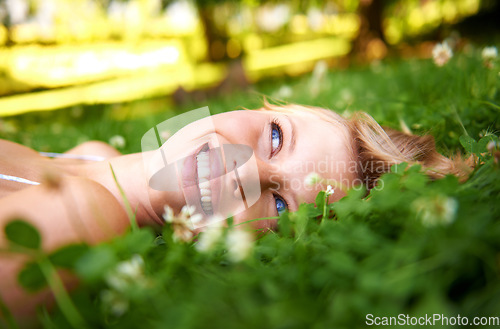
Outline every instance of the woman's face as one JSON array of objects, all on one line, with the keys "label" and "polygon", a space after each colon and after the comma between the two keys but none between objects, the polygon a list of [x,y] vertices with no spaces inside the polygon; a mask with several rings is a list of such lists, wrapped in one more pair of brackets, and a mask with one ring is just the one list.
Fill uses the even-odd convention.
[{"label": "woman's face", "polygon": [[[204,138],[193,150],[192,155],[184,160],[179,178],[186,199],[207,216],[218,213],[220,209],[230,210],[236,224],[252,219],[276,216],[285,210],[296,211],[300,203],[313,203],[318,192],[325,189],[326,185],[308,186],[304,181],[307,175],[313,172],[318,173],[322,178],[329,179],[349,185],[356,176],[350,171],[351,157],[351,139],[345,127],[325,121],[313,113],[294,111],[285,113],[272,111],[249,111],[245,110],[225,113],[211,116],[212,138]],[[203,119],[187,126],[189,132],[203,135],[208,122]],[[251,222],[256,229],[271,228],[276,224],[276,220],[263,220]],[[341,189],[335,189],[334,194],[330,196],[329,202],[336,201],[345,195]],[[223,146],[228,144],[235,145],[234,149]]]}]

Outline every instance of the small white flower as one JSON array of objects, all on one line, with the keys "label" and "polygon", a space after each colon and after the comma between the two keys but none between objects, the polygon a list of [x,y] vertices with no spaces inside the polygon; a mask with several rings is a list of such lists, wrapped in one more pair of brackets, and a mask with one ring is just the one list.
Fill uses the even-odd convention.
[{"label": "small white flower", "polygon": [[110,288],[101,292],[101,299],[103,303],[110,311],[114,315],[118,317],[124,314],[129,308],[129,302],[125,293],[129,287],[138,287],[143,288],[147,286],[148,282],[144,274],[144,261],[140,255],[133,255],[130,260],[121,262],[112,270],[106,274],[105,279],[106,282]]},{"label": "small white flower", "polygon": [[354,100],[354,95],[352,91],[348,88],[343,88],[340,92],[340,98],[345,104],[349,104],[353,102]]},{"label": "small white flower", "polygon": [[127,299],[121,294],[113,290],[103,290],[100,295],[102,303],[107,307],[114,316],[119,317],[123,315],[129,308],[129,303]]},{"label": "small white flower", "polygon": [[203,220],[203,216],[200,214],[195,214],[190,217],[191,223],[193,226],[194,228],[194,225],[199,223]]},{"label": "small white flower", "polygon": [[164,211],[165,211],[163,215],[164,220],[168,223],[172,223],[174,219],[174,213],[172,208],[167,205],[164,206]]},{"label": "small white flower", "polygon": [[312,187],[318,183],[321,182],[322,179],[321,179],[320,175],[315,172],[311,172],[306,176],[304,180],[304,184],[307,186]]},{"label": "small white flower", "polygon": [[248,257],[251,252],[253,244],[253,238],[251,234],[245,231],[232,229],[227,236],[226,243],[228,250],[228,255],[230,259],[234,262],[238,262],[243,260]]},{"label": "small white flower", "polygon": [[433,48],[432,53],[433,59],[435,64],[440,67],[446,64],[450,59],[453,55],[453,53],[451,49],[447,43],[443,42],[438,44]]},{"label": "small white flower", "polygon": [[171,224],[174,232],[173,237],[175,241],[179,241],[179,240],[187,242],[193,238],[193,232],[197,224],[202,221],[203,217],[201,214],[195,214],[195,207],[186,205],[182,208],[180,213],[176,216],[174,214],[172,209],[167,204],[164,208],[165,212],[163,215],[165,222]]},{"label": "small white flower", "polygon": [[493,152],[497,147],[497,143],[495,141],[491,140],[487,145],[487,149],[489,152]]},{"label": "small white flower", "polygon": [[124,137],[120,135],[114,135],[116,136],[112,136],[109,140],[109,143],[112,147],[117,148],[121,148],[125,147],[126,143],[126,141]]},{"label": "small white flower", "polygon": [[293,91],[292,88],[286,85],[282,85],[284,86],[281,86],[277,93],[278,98],[285,99],[289,98],[293,95]]},{"label": "small white flower", "polygon": [[416,211],[418,216],[421,220],[423,225],[430,227],[441,225],[448,225],[454,221],[458,206],[458,202],[454,198],[442,196],[437,196],[432,198],[422,197],[414,201],[412,205]]},{"label": "small white flower", "polygon": [[176,229],[178,230],[174,230],[174,241],[179,241],[188,242],[192,240],[194,236],[194,234],[191,230],[187,229]]},{"label": "small white flower", "polygon": [[219,216],[215,216],[210,219],[211,224],[200,234],[200,237],[196,245],[196,249],[201,252],[207,252],[211,250],[216,244],[219,240],[222,235],[222,224],[223,218]]},{"label": "small white flower", "polygon": [[328,71],[328,66],[327,62],[323,60],[319,60],[315,65],[313,71],[312,76],[314,80],[316,80],[320,81],[324,78]]},{"label": "small white flower", "polygon": [[490,46],[492,47],[487,47],[483,48],[481,55],[484,61],[489,61],[497,58],[498,54],[497,48],[494,46]]},{"label": "small white flower", "polygon": [[196,214],[195,212],[196,208],[193,206],[184,205],[181,211],[179,218],[181,218],[185,220],[187,226],[192,230],[196,229],[195,228],[195,224],[196,224],[202,221],[203,217],[201,214]]},{"label": "small white flower", "polygon": [[334,188],[330,185],[328,185],[326,190],[325,192],[327,196],[333,195],[334,193]]},{"label": "small white flower", "polygon": [[319,60],[315,65],[312,74],[311,79],[309,83],[310,91],[313,96],[317,96],[321,89],[324,84],[323,80],[328,70],[328,66],[326,62],[323,60]]},{"label": "small white flower", "polygon": [[193,206],[188,205],[184,205],[181,210],[181,215],[187,217],[192,216],[190,215],[194,214],[196,208]]},{"label": "small white flower", "polygon": [[136,254],[132,256],[132,257],[129,261],[125,261],[118,264],[116,268],[117,273],[123,276],[131,278],[137,278],[143,275],[144,262],[141,256]]},{"label": "small white flower", "polygon": [[121,262],[109,273],[105,277],[106,282],[110,287],[119,292],[122,292],[126,290],[128,286],[133,285],[138,285],[146,284],[144,273],[144,261],[140,255],[134,255],[130,260]]}]

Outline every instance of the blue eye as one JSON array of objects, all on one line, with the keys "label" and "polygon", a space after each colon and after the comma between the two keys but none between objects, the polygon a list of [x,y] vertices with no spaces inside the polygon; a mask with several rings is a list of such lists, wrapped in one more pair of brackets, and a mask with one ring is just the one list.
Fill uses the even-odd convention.
[{"label": "blue eye", "polygon": [[278,152],[281,148],[282,144],[282,139],[283,139],[282,135],[282,131],[280,127],[277,123],[272,123],[271,128],[271,156]]},{"label": "blue eye", "polygon": [[287,203],[280,197],[275,195],[274,197],[276,205],[276,210],[277,208],[278,215],[280,215],[285,211],[287,210]]}]

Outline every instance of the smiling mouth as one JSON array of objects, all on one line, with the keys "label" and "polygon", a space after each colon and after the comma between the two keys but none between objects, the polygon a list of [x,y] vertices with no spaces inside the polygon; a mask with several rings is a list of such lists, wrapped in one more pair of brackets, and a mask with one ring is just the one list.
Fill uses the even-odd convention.
[{"label": "smiling mouth", "polygon": [[197,180],[200,198],[201,209],[202,208],[206,215],[213,215],[212,192],[210,182],[210,149],[207,142],[198,153],[196,156],[197,170]]}]

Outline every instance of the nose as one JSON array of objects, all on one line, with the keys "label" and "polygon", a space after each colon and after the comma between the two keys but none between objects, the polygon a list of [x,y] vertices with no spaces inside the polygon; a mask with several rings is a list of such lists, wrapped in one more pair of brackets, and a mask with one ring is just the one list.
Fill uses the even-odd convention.
[{"label": "nose", "polygon": [[231,178],[232,182],[233,196],[237,199],[242,199],[245,204],[245,208],[247,208],[254,204],[260,198],[261,190],[259,179],[259,172],[256,157],[251,147],[243,144],[223,144],[223,150],[227,174]]},{"label": "nose", "polygon": [[260,197],[260,192],[269,189],[279,189],[281,178],[279,172],[273,164],[256,156],[251,147],[240,144],[228,144],[223,146],[227,173],[233,177],[234,196],[246,198],[247,203],[251,203],[248,199],[255,199],[255,196]]}]

